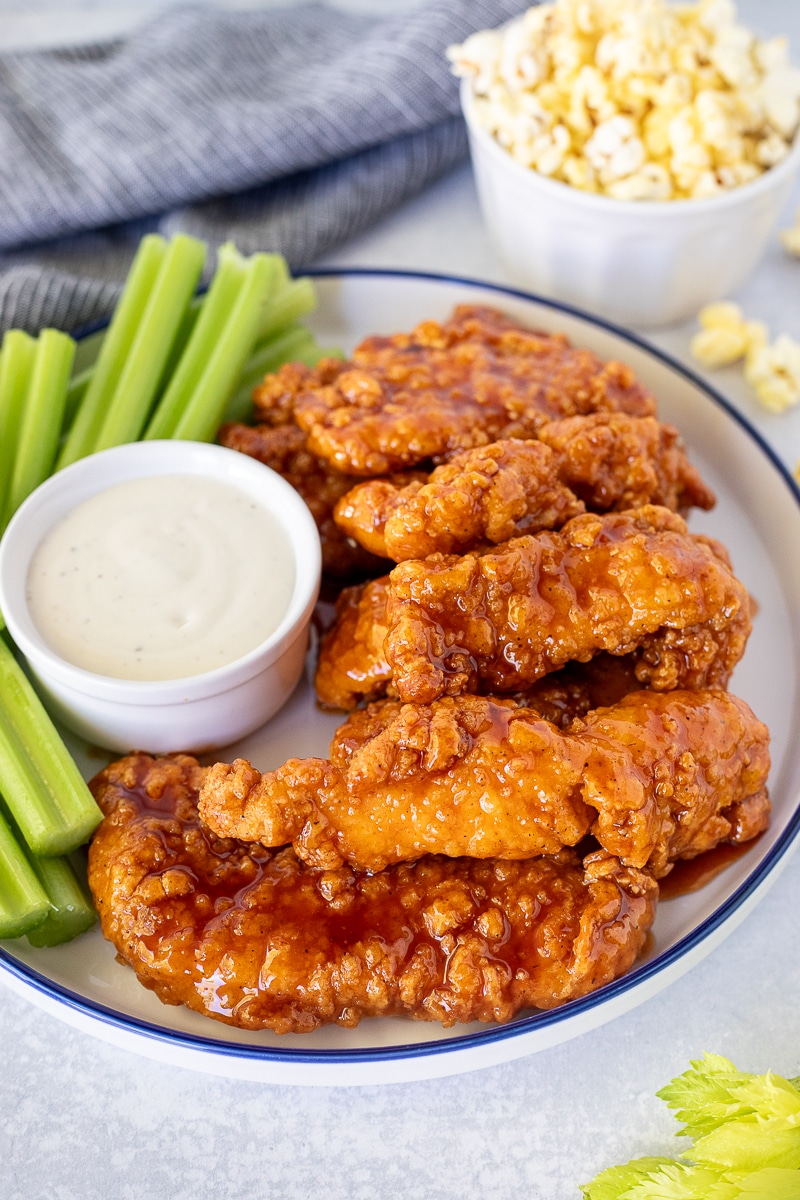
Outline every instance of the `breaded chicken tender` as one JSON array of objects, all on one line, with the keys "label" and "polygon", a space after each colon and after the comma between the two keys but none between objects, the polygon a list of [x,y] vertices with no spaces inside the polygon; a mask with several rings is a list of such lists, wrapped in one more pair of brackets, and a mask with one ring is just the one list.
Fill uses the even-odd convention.
[{"label": "breaded chicken tender", "polygon": [[517,689],[572,660],[585,661],[600,651],[638,654],[637,676],[642,684],[658,690],[686,687],[724,686],[744,650],[751,626],[749,595],[732,571],[726,550],[711,538],[690,534],[682,517],[662,507],[648,506],[606,515],[585,514],[572,519],[559,531],[516,538],[485,554],[437,555],[398,564],[389,575],[386,636],[381,647],[400,699],[426,704],[442,695],[469,691],[500,692]]},{"label": "breaded chicken tender", "polygon": [[[533,711],[506,701],[473,696],[443,699],[425,707],[384,700],[350,716],[334,736],[330,759],[292,759],[276,770],[261,774],[245,760],[212,766],[200,793],[200,816],[216,834],[277,846],[291,842],[298,856],[319,869],[333,869],[345,862],[370,872],[430,854],[519,860],[558,852],[592,834],[603,848],[629,866],[664,875],[677,858],[692,857],[736,835],[736,826],[764,828],[768,815],[769,736],[744,702],[722,691],[656,693],[639,690],[609,708],[594,709],[562,731]],[[739,810],[744,806],[754,819],[746,822]]]},{"label": "breaded chicken tender", "polygon": [[[359,704],[392,694],[391,671],[382,650],[387,630],[386,611],[389,577],[385,576],[364,584],[343,589],[337,598],[333,623],[321,642],[314,682],[318,702],[325,709],[348,711]],[[614,656],[602,652],[585,663],[569,663],[562,668],[510,693],[518,704],[530,707],[561,727],[594,707],[614,703],[624,695],[642,687],[636,676],[636,660],[634,655]]]},{"label": "breaded chicken tender", "polygon": [[325,361],[316,368],[283,367],[254,393],[254,401],[260,420],[283,423],[289,413],[308,436],[308,450],[345,474],[367,477],[381,476],[501,438],[531,438],[548,421],[581,413],[617,411],[652,416],[656,402],[623,363],[602,361],[589,350],[574,348],[563,334],[547,334],[519,327],[512,318],[489,307],[459,306],[447,322],[425,321],[409,333],[369,337],[357,347],[350,362]]},{"label": "breaded chicken tender", "polygon": [[659,422],[652,417],[634,417],[621,413],[597,413],[550,422],[539,431],[538,439],[552,450],[559,464],[559,478],[583,500],[590,511],[619,511],[648,504],[660,505],[682,513],[694,508],[709,510],[714,506],[715,496],[689,460],[678,431],[674,426]]},{"label": "breaded chicken tender", "polygon": [[709,509],[715,499],[687,458],[675,429],[650,417],[637,418],[620,413],[600,413],[550,422],[539,431],[537,442],[506,439],[456,454],[424,479],[411,481],[378,479],[358,484],[338,500],[333,511],[334,520],[348,536],[373,553],[399,562],[436,553],[462,552],[489,543],[498,544],[522,534],[557,528],[587,508],[593,511],[619,510],[652,503],[682,512],[693,506]]},{"label": "breaded chicken tender", "polygon": [[124,758],[100,773],[90,785],[105,815],[90,849],[89,878],[104,933],[143,984],[167,1004],[181,1004],[220,1021],[246,1029],[304,1033],[330,1022],[351,1028],[366,1016],[405,1015],[450,1027],[460,1021],[506,1022],[526,1008],[550,1009],[595,990],[628,970],[640,952],[655,913],[657,885],[648,873],[627,868],[599,850],[581,861],[574,850],[528,862],[476,861],[435,857],[368,876],[346,867],[319,873],[306,868],[289,848],[276,853],[211,834],[197,816],[197,791],[206,772],[184,754],[157,760],[142,754]]},{"label": "breaded chicken tender", "polygon": [[453,553],[490,543],[500,543],[525,532],[559,527],[586,509],[582,501],[559,480],[556,456],[541,442],[508,439],[456,454],[450,462],[435,469],[426,482],[414,481],[399,486],[383,478],[365,482],[348,491],[334,506],[333,519],[342,531],[372,553],[400,562],[438,552]]}]

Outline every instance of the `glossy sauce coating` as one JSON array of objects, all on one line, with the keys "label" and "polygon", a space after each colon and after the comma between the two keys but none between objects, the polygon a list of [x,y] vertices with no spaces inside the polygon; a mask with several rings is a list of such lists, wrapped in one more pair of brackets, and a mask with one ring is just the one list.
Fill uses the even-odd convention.
[{"label": "glossy sauce coating", "polygon": [[403,1014],[448,1025],[468,1021],[506,1021],[526,1007],[552,1008],[601,986],[631,967],[654,917],[658,887],[646,873],[626,869],[599,851],[581,861],[573,851],[523,864],[430,858],[374,875],[359,875],[349,868],[326,872],[310,872],[289,849],[273,853],[211,835],[197,819],[196,798],[205,773],[193,758],[135,755],[111,765],[91,783],[105,816],[90,849],[89,878],[104,932],[141,980],[167,1003],[179,1003],[243,1028],[303,1033],[329,1021],[352,1027],[364,1016]]},{"label": "glossy sauce coating", "polygon": [[442,699],[427,707],[383,701],[352,714],[336,732],[328,759],[289,759],[281,768],[261,774],[245,760],[213,765],[201,789],[200,812],[209,826],[221,835],[251,839],[275,846],[291,841],[298,855],[318,868],[336,868],[345,860],[366,871],[432,854],[520,860],[577,845],[588,833],[624,863],[664,875],[676,858],[695,855],[724,840],[747,840],[767,824],[769,809],[766,786],[769,764],[769,735],[744,702],[722,691],[656,693],[638,690],[609,707],[592,710],[563,730],[511,701],[472,696]]},{"label": "glossy sauce coating", "polygon": [[564,335],[537,332],[517,326],[509,316],[489,307],[459,306],[447,322],[424,321],[409,333],[367,338],[357,347],[349,364],[326,361],[309,370],[291,364],[270,377],[254,396],[257,411],[266,421],[284,420],[288,411],[308,436],[308,449],[344,473],[362,476],[382,475],[504,437],[531,438],[546,421],[579,413],[620,410],[638,415],[654,414],[656,403],[625,364],[603,362],[589,350],[572,347]]},{"label": "glossy sauce coating", "polygon": [[642,684],[660,690],[681,687],[723,686],[743,653],[750,630],[750,607],[747,591],[734,575],[725,550],[713,540],[689,533],[682,517],[662,507],[646,506],[626,512],[575,517],[559,531],[517,538],[485,554],[435,555],[399,564],[390,574],[387,607],[388,629],[383,647],[398,695],[407,702],[428,703],[445,693],[514,690],[573,660],[584,661],[603,650],[615,654],[638,653],[637,676]]},{"label": "glossy sauce coating", "polygon": [[549,422],[538,431],[537,440],[504,439],[454,455],[426,477],[415,481],[378,479],[357,485],[336,502],[334,519],[341,529],[370,551],[399,562],[432,554],[462,552],[529,533],[558,528],[580,512],[621,510],[646,504],[659,504],[676,511],[713,507],[714,498],[686,457],[676,430],[649,417],[634,417],[621,413],[598,413]]}]

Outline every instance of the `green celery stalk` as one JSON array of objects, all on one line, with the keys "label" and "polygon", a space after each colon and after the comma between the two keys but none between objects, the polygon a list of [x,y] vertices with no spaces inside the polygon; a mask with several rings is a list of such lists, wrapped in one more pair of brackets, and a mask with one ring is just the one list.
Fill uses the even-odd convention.
[{"label": "green celery stalk", "polygon": [[62,425],[68,384],[77,345],[70,336],[55,329],[44,329],[38,337],[18,432],[17,446],[5,510],[6,522],[32,491],[49,476],[53,468]]},{"label": "green celery stalk", "polygon": [[195,326],[200,315],[205,297],[195,295],[186,310],[180,326],[174,340],[155,394],[156,402],[160,404],[160,398],[168,387],[179,362],[193,333]]},{"label": "green celery stalk", "polygon": [[171,438],[184,410],[204,377],[218,341],[223,334],[227,321],[246,278],[247,264],[231,243],[226,243],[219,250],[217,267],[210,286],[200,307],[199,314],[188,342],[144,435],[145,440]]},{"label": "green celery stalk", "polygon": [[195,291],[204,264],[205,250],[204,244],[185,235],[177,235],[170,243],[126,357],[119,379],[108,404],[100,430],[90,450],[97,451],[137,440],[145,427],[153,401],[172,347]]},{"label": "green celery stalk", "polygon": [[128,357],[167,252],[167,241],[159,235],[151,234],[142,239],[129,271],[95,364],[90,369],[91,379],[56,463],[57,471],[93,451],[112,397],[118,385]]},{"label": "green celery stalk", "polygon": [[317,304],[317,296],[313,281],[308,277],[301,277],[293,280],[289,279],[274,290],[262,314],[258,329],[258,339],[259,343],[272,334],[314,311]]},{"label": "green celery stalk", "polygon": [[0,813],[0,938],[14,938],[29,932],[45,920],[50,908],[50,902],[26,855],[4,817]]},{"label": "green celery stalk", "polygon": [[62,429],[62,434],[67,433],[75,420],[78,411],[83,402],[85,396],[93,377],[95,368],[91,366],[78,373],[73,375],[68,383]]},{"label": "green celery stalk", "polygon": [[22,330],[10,330],[5,334],[0,352],[0,532],[4,526],[3,517],[13,471],[23,410],[37,342]]},{"label": "green celery stalk", "polygon": [[0,637],[0,789],[28,846],[36,855],[53,856],[68,853],[87,841],[102,815],[78,769],[36,693],[4,639]]},{"label": "green celery stalk", "polygon": [[75,857],[39,858],[29,855],[30,863],[49,901],[50,907],[43,921],[27,933],[28,942],[35,947],[53,946],[69,941],[93,926],[98,918],[86,881],[85,865]]},{"label": "green celery stalk", "polygon": [[269,255],[256,254],[247,261],[245,276],[235,303],[215,344],[204,371],[177,422],[171,436],[176,439],[204,441],[212,440],[220,423],[229,397],[247,359],[252,350],[273,273],[273,264]]}]

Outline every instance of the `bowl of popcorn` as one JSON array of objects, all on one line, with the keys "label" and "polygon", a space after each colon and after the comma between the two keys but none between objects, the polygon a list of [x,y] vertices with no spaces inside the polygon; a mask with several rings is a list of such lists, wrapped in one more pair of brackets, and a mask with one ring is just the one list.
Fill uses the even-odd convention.
[{"label": "bowl of popcorn", "polygon": [[733,0],[706,0],[676,7],[661,0],[556,0],[533,8],[499,29],[480,31],[447,51],[454,73],[462,78],[461,95],[480,205],[495,249],[513,282],[551,297],[587,308],[622,324],[652,328],[692,317],[708,301],[738,289],[759,261],[800,168],[800,71],[791,65],[785,38],[761,39],[738,22]]}]

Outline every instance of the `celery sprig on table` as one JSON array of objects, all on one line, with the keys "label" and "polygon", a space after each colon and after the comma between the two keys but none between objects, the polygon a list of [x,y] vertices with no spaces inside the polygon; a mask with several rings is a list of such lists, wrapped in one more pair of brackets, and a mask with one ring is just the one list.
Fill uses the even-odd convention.
[{"label": "celery sprig on table", "polygon": [[679,1135],[696,1137],[693,1146],[681,1155],[682,1161],[664,1157],[641,1158],[604,1171],[581,1189],[587,1200],[740,1200],[798,1200],[800,1196],[800,1080],[788,1080],[770,1072],[761,1075],[740,1072],[727,1058],[707,1053],[702,1060],[692,1062],[689,1069],[657,1093],[685,1124]]}]

